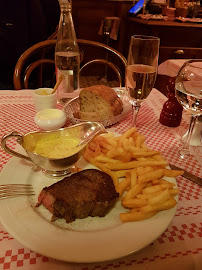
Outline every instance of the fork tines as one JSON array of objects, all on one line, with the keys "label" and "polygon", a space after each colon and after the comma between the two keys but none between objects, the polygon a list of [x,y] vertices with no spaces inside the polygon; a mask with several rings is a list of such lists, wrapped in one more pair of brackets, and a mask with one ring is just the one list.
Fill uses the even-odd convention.
[{"label": "fork tines", "polygon": [[15,197],[22,196],[26,196],[35,195],[32,185],[26,184],[7,184],[3,185],[0,185],[0,199],[12,198]]}]

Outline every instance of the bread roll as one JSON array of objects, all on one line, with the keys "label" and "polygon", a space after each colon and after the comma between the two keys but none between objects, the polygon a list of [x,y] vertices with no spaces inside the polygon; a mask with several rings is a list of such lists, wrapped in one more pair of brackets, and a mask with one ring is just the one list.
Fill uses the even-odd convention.
[{"label": "bread roll", "polygon": [[88,87],[81,90],[79,97],[80,103],[80,116],[82,120],[95,121],[103,121],[114,117],[115,116],[120,115],[123,110],[123,104],[121,100],[117,95],[114,90],[107,86],[103,85],[96,85],[94,86]]}]

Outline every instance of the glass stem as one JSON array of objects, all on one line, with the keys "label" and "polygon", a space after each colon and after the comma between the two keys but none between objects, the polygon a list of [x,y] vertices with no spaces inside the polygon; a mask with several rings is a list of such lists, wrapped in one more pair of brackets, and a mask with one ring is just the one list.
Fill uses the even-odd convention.
[{"label": "glass stem", "polygon": [[190,155],[189,148],[190,141],[192,136],[193,130],[195,126],[195,124],[197,120],[198,116],[196,116],[192,115],[191,118],[189,127],[187,136],[186,136],[181,148],[180,153],[181,158],[184,158]]},{"label": "glass stem", "polygon": [[139,112],[140,106],[134,105],[132,105],[132,126],[136,126],[137,124],[137,116]]}]

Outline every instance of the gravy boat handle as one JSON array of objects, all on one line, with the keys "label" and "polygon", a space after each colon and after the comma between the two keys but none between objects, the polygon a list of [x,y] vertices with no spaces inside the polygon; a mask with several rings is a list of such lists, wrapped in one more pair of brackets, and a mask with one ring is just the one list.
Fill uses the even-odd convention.
[{"label": "gravy boat handle", "polygon": [[18,143],[22,145],[23,141],[23,136],[17,132],[14,131],[7,135],[4,135],[1,141],[1,145],[4,150],[4,151],[13,156],[14,156],[25,159],[30,161],[32,160],[28,157],[15,151],[8,147],[6,143],[9,138],[14,137],[16,138]]}]

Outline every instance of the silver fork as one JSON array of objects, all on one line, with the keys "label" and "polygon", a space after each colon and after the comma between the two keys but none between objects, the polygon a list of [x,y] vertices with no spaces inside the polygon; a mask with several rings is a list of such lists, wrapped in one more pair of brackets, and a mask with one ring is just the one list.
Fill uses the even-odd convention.
[{"label": "silver fork", "polygon": [[17,197],[22,196],[26,196],[35,195],[32,185],[26,184],[7,184],[3,185],[0,185],[0,200],[4,199]]}]

